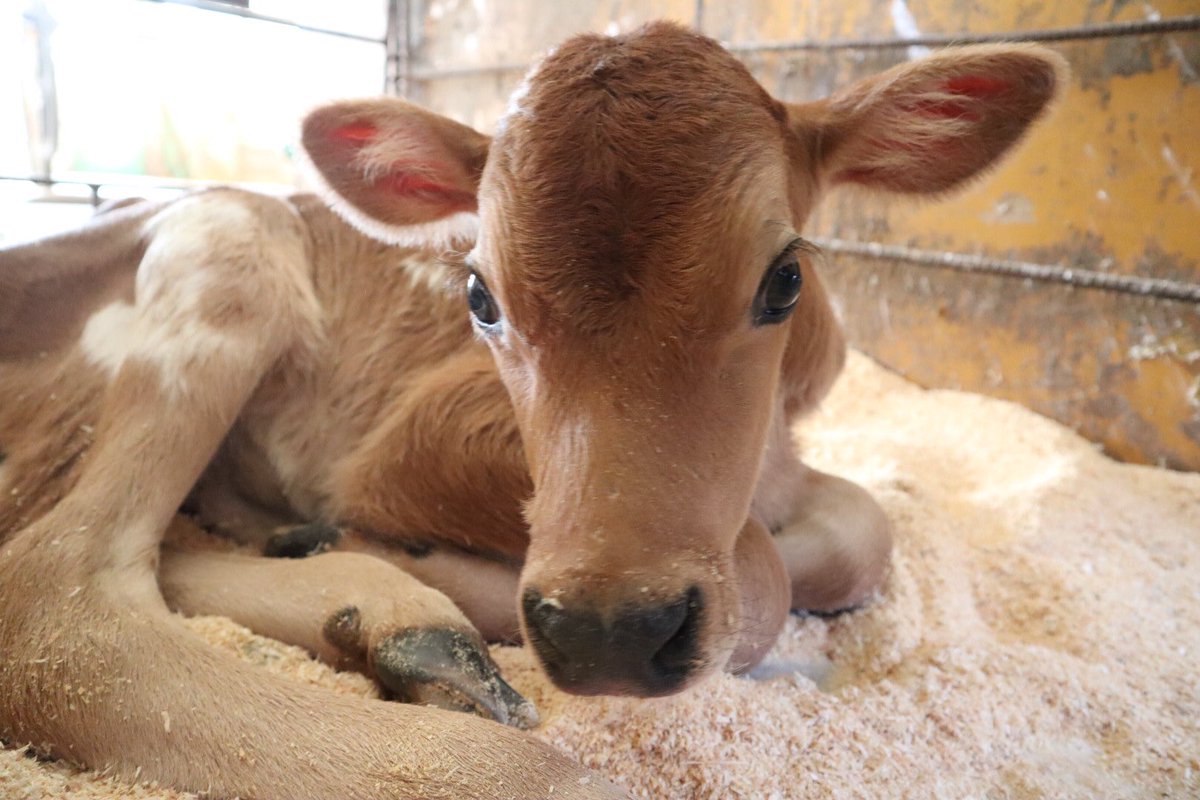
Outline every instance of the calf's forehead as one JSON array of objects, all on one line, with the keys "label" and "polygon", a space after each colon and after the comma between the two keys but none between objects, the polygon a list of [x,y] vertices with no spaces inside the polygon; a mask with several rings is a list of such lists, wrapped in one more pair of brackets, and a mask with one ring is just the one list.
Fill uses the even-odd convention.
[{"label": "calf's forehead", "polygon": [[721,259],[720,247],[742,247],[758,238],[767,213],[787,218],[783,133],[784,111],[737,61],[712,40],[673,27],[649,29],[626,38],[584,36],[570,41],[540,64],[519,93],[494,142],[482,186],[485,250],[502,282],[520,280],[522,295],[513,302],[541,305],[541,313],[610,316],[611,306],[654,289],[718,277],[700,274]]}]

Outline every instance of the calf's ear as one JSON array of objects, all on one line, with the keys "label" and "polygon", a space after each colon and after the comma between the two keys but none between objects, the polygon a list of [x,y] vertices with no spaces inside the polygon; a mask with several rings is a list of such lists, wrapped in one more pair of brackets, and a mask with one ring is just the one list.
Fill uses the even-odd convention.
[{"label": "calf's ear", "polygon": [[861,81],[819,102],[787,105],[790,126],[814,161],[819,177],[828,184],[851,184],[900,193],[929,194],[951,190],[995,164],[1046,111],[1061,91],[1067,74],[1066,62],[1053,51],[1030,45],[987,45],[949,49]]},{"label": "calf's ear", "polygon": [[363,232],[386,241],[405,244],[468,237],[474,232],[479,181],[487,156],[490,138],[470,128],[398,98],[337,102],[317,108],[304,119],[301,145],[322,181],[325,196],[338,211]]}]

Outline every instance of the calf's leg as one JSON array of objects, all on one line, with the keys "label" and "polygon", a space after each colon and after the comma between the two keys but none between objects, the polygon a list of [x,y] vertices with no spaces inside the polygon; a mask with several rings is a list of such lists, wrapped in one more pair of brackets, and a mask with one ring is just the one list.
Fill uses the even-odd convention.
[{"label": "calf's leg", "polygon": [[187,615],[224,615],[260,634],[305,648],[333,666],[359,670],[376,679],[395,698],[457,710],[474,711],[503,723],[528,729],[538,722],[535,709],[503,680],[482,638],[450,599],[393,565],[366,554],[328,551],[305,559],[272,559],[225,552],[187,550],[163,547],[158,580],[168,606]]},{"label": "calf's leg", "polygon": [[131,779],[151,780],[220,798],[334,799],[548,797],[607,798],[622,796],[547,746],[511,729],[467,715],[421,707],[343,697],[273,675],[212,649],[188,631],[154,597],[153,575],[148,569],[98,572],[79,568],[91,559],[77,526],[59,515],[23,532],[0,553],[0,580],[6,612],[0,624],[0,681],[6,696],[0,707],[0,736],[12,744],[31,743],[37,751]]},{"label": "calf's leg", "polygon": [[779,413],[769,437],[760,479],[751,511],[772,533],[791,583],[792,609],[831,613],[857,607],[882,585],[890,560],[892,537],[889,523],[882,509],[868,492],[850,481],[812,469],[798,458],[786,415]]},{"label": "calf's leg", "polygon": [[795,487],[794,512],[774,537],[791,579],[793,608],[821,612],[835,612],[849,609],[861,604],[882,585],[890,559],[892,540],[890,525],[882,509],[865,489],[845,479],[804,467]]},{"label": "calf's leg", "polygon": [[315,522],[278,535],[268,543],[267,553],[297,558],[328,551],[369,555],[393,565],[427,586],[448,597],[488,642],[517,642],[521,636],[517,611],[517,590],[520,573],[520,566],[461,551],[449,546],[428,544],[418,548],[377,536],[367,536],[353,530],[342,530]]}]

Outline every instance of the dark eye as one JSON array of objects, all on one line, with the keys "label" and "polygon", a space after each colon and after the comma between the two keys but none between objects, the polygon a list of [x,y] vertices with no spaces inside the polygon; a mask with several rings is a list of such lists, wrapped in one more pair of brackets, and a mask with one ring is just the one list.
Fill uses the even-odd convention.
[{"label": "dark eye", "polygon": [[498,323],[501,315],[499,308],[483,280],[473,271],[467,279],[467,298],[470,311],[479,325],[489,328]]},{"label": "dark eye", "polygon": [[777,258],[768,269],[763,279],[756,302],[756,322],[760,324],[778,323],[786,319],[798,301],[802,285],[802,277],[797,256],[793,248],[789,248]]}]

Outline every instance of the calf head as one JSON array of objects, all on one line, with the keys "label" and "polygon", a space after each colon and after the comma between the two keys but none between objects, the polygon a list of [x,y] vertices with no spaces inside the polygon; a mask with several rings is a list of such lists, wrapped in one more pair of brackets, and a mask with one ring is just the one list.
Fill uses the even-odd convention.
[{"label": "calf head", "polygon": [[953,49],[860,82],[824,101],[788,105],[769,96],[742,65],[713,40],[661,22],[620,37],[580,36],[559,47],[528,76],[493,139],[398,100],[344,103],[317,110],[305,123],[304,144],[343,209],[367,231],[399,240],[430,224],[477,215],[478,231],[467,258],[466,302],[479,335],[491,349],[518,419],[535,491],[525,510],[531,533],[520,598],[524,628],[552,679],[576,693],[666,694],[677,690],[726,661],[739,631],[739,597],[733,559],[735,541],[746,522],[772,420],[811,407],[827,389],[843,359],[843,342],[800,231],[822,187],[843,183],[900,193],[935,194],[954,188],[994,163],[1045,109],[1060,82],[1060,59],[1028,45]]}]

